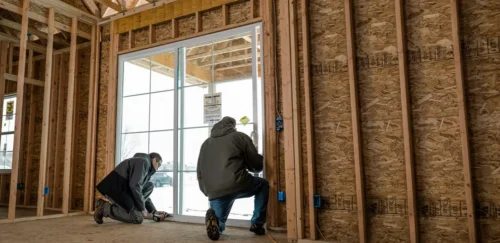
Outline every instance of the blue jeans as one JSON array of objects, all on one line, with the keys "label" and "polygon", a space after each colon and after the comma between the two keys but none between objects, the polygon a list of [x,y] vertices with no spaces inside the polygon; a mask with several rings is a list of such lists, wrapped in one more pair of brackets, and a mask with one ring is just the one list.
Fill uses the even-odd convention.
[{"label": "blue jeans", "polygon": [[215,212],[219,222],[219,228],[220,232],[223,232],[225,228],[225,225],[233,204],[236,199],[245,198],[255,196],[254,203],[254,207],[253,216],[251,219],[251,223],[254,224],[262,225],[266,223],[266,214],[269,195],[269,182],[262,178],[258,177],[254,177],[248,187],[241,191],[236,193],[232,194],[216,199],[210,201],[210,206]]}]

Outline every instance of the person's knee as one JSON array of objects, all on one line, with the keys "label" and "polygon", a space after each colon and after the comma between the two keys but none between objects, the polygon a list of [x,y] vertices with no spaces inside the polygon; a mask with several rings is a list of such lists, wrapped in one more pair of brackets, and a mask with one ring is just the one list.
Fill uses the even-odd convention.
[{"label": "person's knee", "polygon": [[144,218],[141,212],[133,212],[132,215],[132,223],[135,224],[142,224],[144,220]]}]

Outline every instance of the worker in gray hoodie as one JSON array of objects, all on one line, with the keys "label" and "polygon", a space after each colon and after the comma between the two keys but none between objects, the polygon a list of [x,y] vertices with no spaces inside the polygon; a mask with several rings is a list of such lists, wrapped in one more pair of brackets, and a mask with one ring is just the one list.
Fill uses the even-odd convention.
[{"label": "worker in gray hoodie", "polygon": [[210,202],[210,209],[207,210],[205,219],[207,235],[212,240],[218,240],[225,228],[225,223],[228,217],[233,204],[236,199],[245,198],[255,196],[253,216],[251,219],[251,226],[250,231],[258,235],[265,235],[264,225],[266,222],[266,215],[269,193],[269,185],[268,181],[262,178],[253,176],[249,173],[260,173],[263,169],[263,156],[259,154],[250,137],[244,133],[236,131],[236,120],[230,117],[224,117],[222,120],[214,125],[211,131],[211,135],[202,145],[200,151],[197,168],[197,175],[200,189],[208,198]]}]

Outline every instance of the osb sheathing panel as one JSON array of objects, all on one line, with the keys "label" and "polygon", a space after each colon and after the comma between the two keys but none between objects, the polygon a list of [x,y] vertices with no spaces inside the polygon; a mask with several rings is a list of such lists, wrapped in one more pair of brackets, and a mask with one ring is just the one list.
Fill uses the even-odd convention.
[{"label": "osb sheathing panel", "polygon": [[471,158],[473,165],[473,174],[474,190],[478,209],[479,223],[478,231],[481,242],[493,242],[500,238],[500,177],[498,173],[500,166],[500,119],[499,96],[500,88],[497,83],[500,78],[500,51],[499,47],[500,29],[500,2],[492,0],[484,1],[461,1],[460,11],[461,29],[461,36],[463,40],[464,78],[467,88],[469,124],[469,133],[471,144]]},{"label": "osb sheathing panel", "polygon": [[355,211],[355,183],[350,105],[349,82],[347,67],[346,31],[344,13],[344,1],[340,0],[329,1],[319,0],[311,0],[309,5],[311,72],[313,112],[314,125],[313,130],[315,138],[315,160],[316,192],[324,197],[325,209],[319,210],[317,215],[318,219],[319,236],[322,241],[356,242],[358,238],[357,223],[357,215]]},{"label": "osb sheathing panel", "polygon": [[244,22],[250,19],[251,18],[250,9],[251,8],[250,1],[245,1],[240,3],[230,4],[229,7],[229,11],[228,9],[229,17],[229,23],[231,24],[235,24]]},{"label": "osb sheathing panel", "polygon": [[[136,48],[137,47],[144,46],[149,44],[149,28],[147,27],[139,29],[133,31],[135,34],[134,44]],[[128,46],[128,44],[124,45],[127,46]],[[126,39],[128,40],[128,36]]]},{"label": "osb sheathing panel", "polygon": [[78,51],[78,72],[77,79],[78,91],[77,95],[78,103],[76,109],[77,112],[78,126],[75,132],[76,141],[77,143],[74,157],[75,169],[73,181],[75,184],[72,197],[75,203],[75,209],[79,210],[83,210],[84,187],[85,177],[86,154],[88,111],[89,74],[90,70],[90,47]]},{"label": "osb sheathing panel", "polygon": [[185,36],[191,35],[195,33],[196,31],[196,20],[194,15],[189,16],[180,18],[177,20],[178,28],[178,33],[180,37]]},{"label": "osb sheathing panel", "polygon": [[125,50],[130,48],[130,37],[129,32],[125,32],[127,33],[123,33],[119,34],[119,50]]},{"label": "osb sheathing panel", "polygon": [[155,39],[158,43],[158,41],[162,41],[170,39],[172,39],[172,24],[171,20],[166,22],[154,25],[153,27],[155,28]]},{"label": "osb sheathing panel", "polygon": [[[421,241],[430,242],[467,242],[468,236],[467,222],[463,209],[465,205],[464,183],[461,151],[460,124],[458,117],[458,104],[452,44],[451,13],[450,1],[444,0],[434,0],[430,1],[411,1],[405,6],[408,50],[409,80],[411,103],[416,182],[417,200]],[[451,210],[446,206],[442,206],[442,200],[458,206],[458,210]],[[447,211],[442,213],[443,207]]]},{"label": "osb sheathing panel", "polygon": [[389,210],[384,204],[386,200],[404,201],[406,197],[406,183],[401,116],[401,107],[399,81],[399,72],[397,59],[396,26],[394,2],[390,0],[374,1],[358,0],[354,2],[356,51],[359,94],[359,107],[361,119],[362,155],[365,185],[366,207],[374,210],[367,210],[367,235],[371,242],[400,242],[409,240],[407,219],[403,213]]},{"label": "osb sheathing panel", "polygon": [[202,20],[202,27],[203,31],[205,31],[219,28],[223,26],[223,16],[222,11],[219,7],[219,9],[215,9],[211,11],[204,12],[201,14]]},{"label": "osb sheathing panel", "polygon": [[[107,90],[108,86],[109,74],[109,51],[110,45],[109,38],[105,41],[101,42],[100,65],[99,92],[98,102],[97,133],[97,142],[96,175],[96,186],[106,175],[106,138],[107,116]],[[96,190],[95,198],[101,197],[101,194]],[[109,34],[109,28],[107,28],[108,32]]]}]

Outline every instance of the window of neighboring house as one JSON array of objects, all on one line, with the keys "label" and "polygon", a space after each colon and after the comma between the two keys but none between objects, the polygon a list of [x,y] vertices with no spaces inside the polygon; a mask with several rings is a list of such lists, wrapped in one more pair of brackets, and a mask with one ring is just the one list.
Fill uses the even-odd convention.
[{"label": "window of neighboring house", "polygon": [[4,97],[3,106],[2,121],[0,143],[0,172],[10,173],[12,166],[12,159],[14,140],[14,133],[16,114],[15,115],[16,105],[16,95],[7,95]]}]

